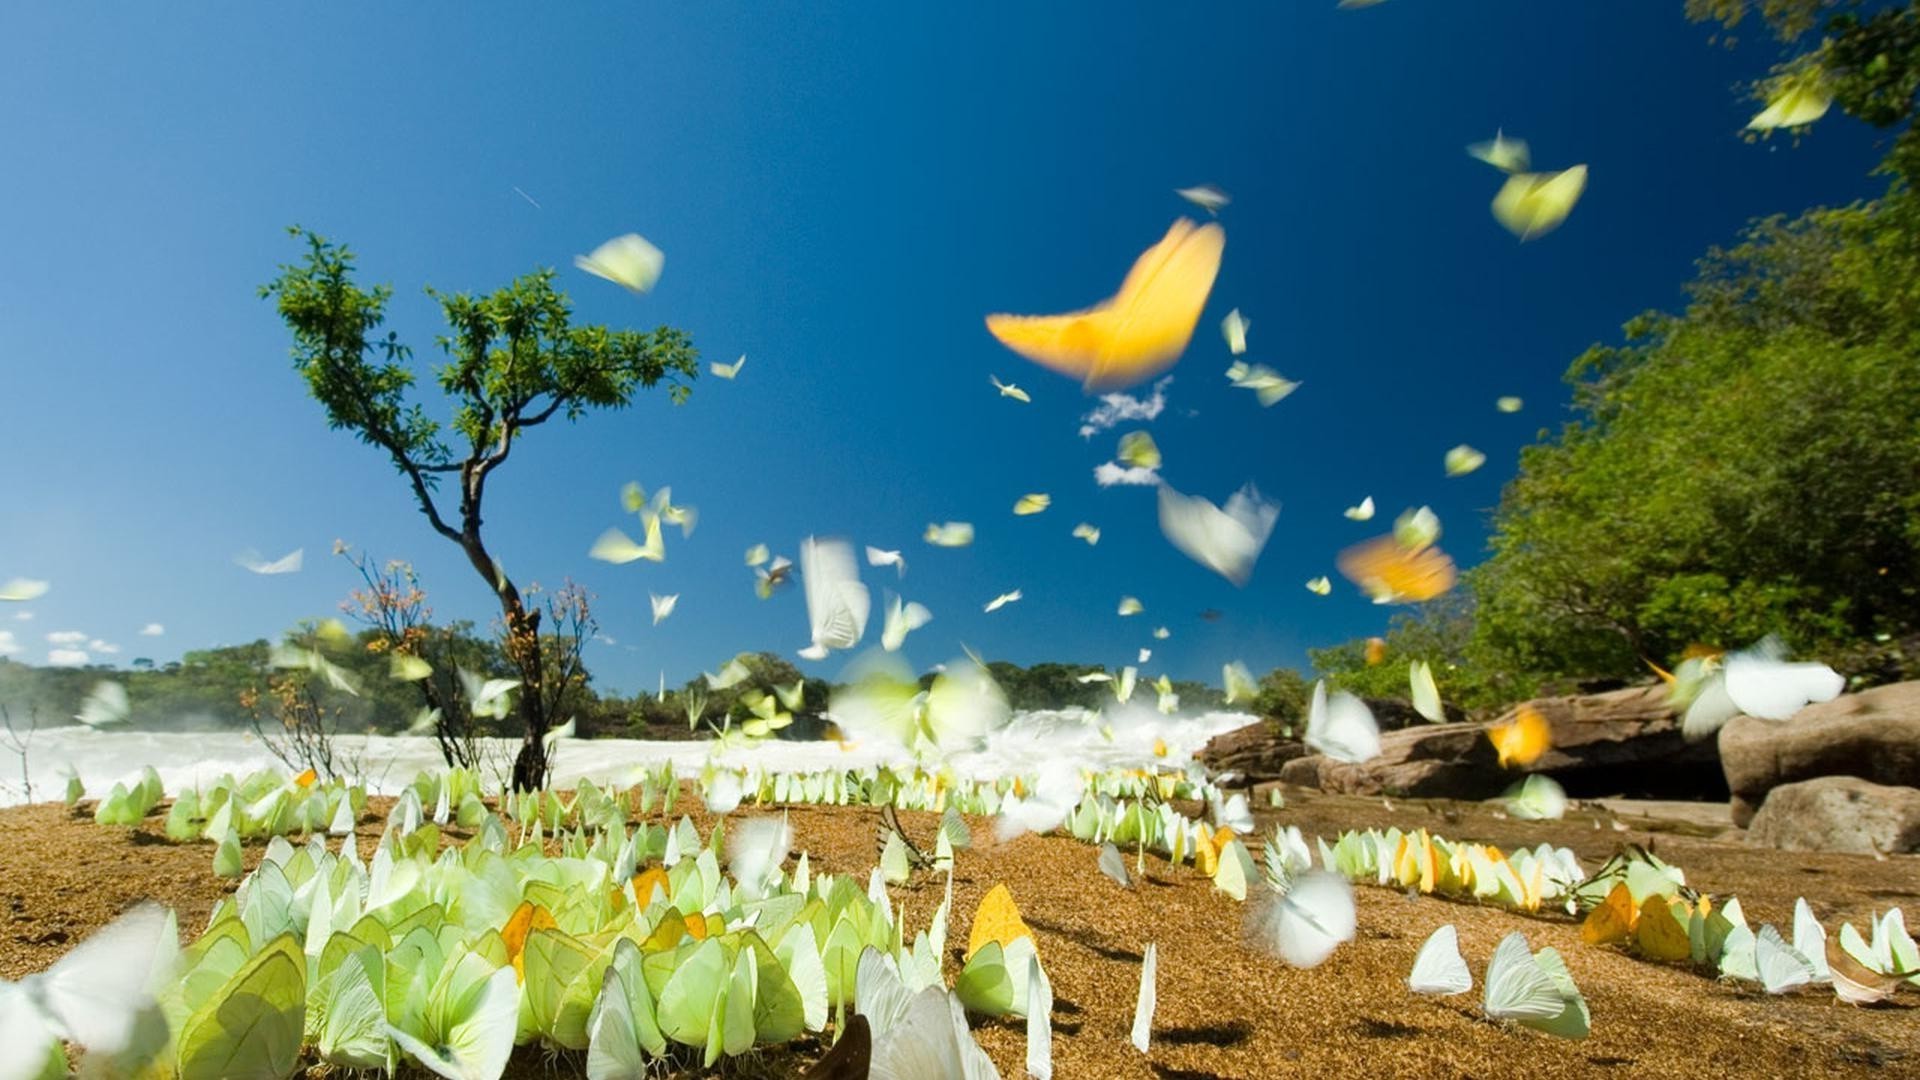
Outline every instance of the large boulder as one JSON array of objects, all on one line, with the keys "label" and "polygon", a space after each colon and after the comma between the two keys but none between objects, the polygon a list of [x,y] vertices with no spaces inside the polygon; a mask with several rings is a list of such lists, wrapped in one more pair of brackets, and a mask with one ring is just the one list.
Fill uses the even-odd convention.
[{"label": "large boulder", "polygon": [[1297,737],[1297,731],[1291,732],[1279,721],[1263,720],[1214,736],[1196,756],[1215,774],[1234,772],[1240,777],[1233,783],[1251,785],[1279,778],[1286,763],[1307,754],[1307,750]]},{"label": "large boulder", "polygon": [[[1686,744],[1662,686],[1641,686],[1602,693],[1537,699],[1509,711],[1494,723],[1510,722],[1523,707],[1537,710],[1550,724],[1552,747],[1528,770],[1552,774],[1575,795],[1628,794],[1643,797],[1724,798],[1714,743]],[[1502,768],[1482,725],[1474,723],[1426,724],[1381,734],[1382,754],[1358,766],[1308,754],[1284,763],[1281,780],[1332,792],[1468,799],[1490,798],[1501,793],[1516,780],[1516,771]]]},{"label": "large boulder", "polygon": [[1903,786],[1884,786],[1850,776],[1828,776],[1774,786],[1751,821],[1747,839],[1754,845],[1794,851],[1819,851],[1866,854],[1898,854],[1920,852],[1920,789]]},{"label": "large boulder", "polygon": [[1920,682],[1904,682],[1877,687],[1804,708],[1786,722],[1772,722],[1737,716],[1720,730],[1718,739],[1720,758],[1733,800],[1735,824],[1746,825],[1776,786],[1824,776],[1853,776],[1884,785],[1920,787]]}]

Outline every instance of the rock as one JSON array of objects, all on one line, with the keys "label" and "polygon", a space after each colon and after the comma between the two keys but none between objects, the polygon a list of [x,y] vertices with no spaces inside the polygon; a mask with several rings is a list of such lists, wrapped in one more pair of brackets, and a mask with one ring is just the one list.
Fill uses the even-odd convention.
[{"label": "rock", "polygon": [[1850,776],[1828,776],[1774,786],[1752,821],[1747,835],[1750,844],[1784,850],[1876,854],[1920,853],[1920,789],[1903,786],[1885,786]]},{"label": "rock", "polygon": [[1305,746],[1277,721],[1263,720],[1213,737],[1196,756],[1214,773],[1235,772],[1241,777],[1234,784],[1249,786],[1281,777],[1284,764],[1308,753]]},{"label": "rock", "polygon": [[[1597,694],[1538,699],[1527,704],[1549,721],[1553,747],[1528,770],[1552,774],[1574,795],[1627,795],[1658,798],[1725,798],[1713,743],[1686,744],[1661,686],[1643,686]],[[1280,777],[1284,782],[1355,794],[1397,794],[1416,797],[1479,799],[1500,795],[1520,776],[1519,770],[1502,769],[1481,724],[1472,723],[1425,724],[1382,734],[1382,754],[1358,766],[1307,754],[1282,763]],[[1520,706],[1494,722],[1511,721]]]},{"label": "rock", "polygon": [[1785,722],[1770,722],[1742,716],[1732,720],[1718,733],[1719,753],[1729,789],[1735,798],[1735,823],[1744,825],[1774,787],[1822,776],[1853,776],[1885,785],[1920,787],[1920,681],[1881,686],[1806,707]]}]

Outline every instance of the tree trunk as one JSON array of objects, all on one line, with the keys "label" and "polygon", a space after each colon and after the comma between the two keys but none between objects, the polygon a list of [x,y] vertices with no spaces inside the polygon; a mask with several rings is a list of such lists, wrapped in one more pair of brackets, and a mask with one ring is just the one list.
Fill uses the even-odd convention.
[{"label": "tree trunk", "polygon": [[512,782],[515,791],[539,790],[546,785],[549,767],[544,740],[551,723],[544,697],[543,660],[539,637],[540,610],[529,611],[522,606],[516,593],[509,604],[503,593],[503,603],[508,627],[509,657],[520,671],[522,683],[515,710],[522,722],[522,744],[514,763]]}]

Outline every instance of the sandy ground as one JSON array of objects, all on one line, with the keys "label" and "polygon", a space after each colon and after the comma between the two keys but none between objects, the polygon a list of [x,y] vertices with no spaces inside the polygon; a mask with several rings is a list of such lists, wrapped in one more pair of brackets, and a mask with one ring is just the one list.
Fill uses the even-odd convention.
[{"label": "sandy ground", "polygon": [[[1148,877],[1126,890],[1097,873],[1094,849],[1062,837],[1029,837],[990,847],[991,822],[975,820],[979,849],[961,854],[956,875],[953,941],[964,943],[974,904],[995,883],[1006,880],[1034,930],[1055,990],[1055,1076],[1196,1079],[1311,1075],[1439,1077],[1920,1075],[1920,993],[1908,991],[1877,1009],[1853,1009],[1822,990],[1777,997],[1581,943],[1568,916],[1531,916],[1373,887],[1358,888],[1359,936],[1318,969],[1295,971],[1256,947],[1248,929],[1251,907],[1226,898],[1193,871],[1149,858]],[[1739,895],[1751,920],[1789,924],[1793,899],[1804,894],[1832,933],[1842,918],[1861,926],[1873,910],[1900,904],[1920,922],[1920,859],[1767,853],[1713,835],[1714,815],[1650,816],[1633,807],[1578,807],[1557,824],[1510,821],[1477,804],[1371,800],[1290,790],[1285,810],[1259,810],[1263,828],[1280,820],[1329,836],[1344,828],[1395,824],[1501,844],[1564,843],[1595,867],[1624,839],[1649,842],[1705,892]],[[136,899],[151,898],[173,905],[188,932],[203,924],[214,901],[233,887],[210,876],[211,845],[167,843],[157,813],[139,829],[103,828],[54,804],[1,810],[0,888],[7,910],[0,932],[0,978],[41,969]],[[1480,1019],[1478,982],[1496,941],[1515,928],[1561,951],[1592,1009],[1592,1037],[1578,1044]],[[815,869],[864,875],[874,861],[875,814],[869,810],[794,808],[795,844],[810,851]],[[1433,928],[1451,921],[1477,981],[1474,993],[1440,1001],[1416,998],[1402,984],[1416,950]],[[1128,1043],[1143,946],[1159,944],[1159,1003],[1150,1054],[1140,1055]],[[720,1076],[795,1076],[820,1048],[805,1042],[726,1063]],[[975,1034],[1007,1077],[1023,1076],[1024,1028],[1010,1021],[980,1024]],[[580,1076],[581,1058],[521,1049],[509,1077]],[[941,878],[929,874],[895,890],[895,904],[919,927],[938,902]],[[369,817],[358,835],[363,855],[371,852],[379,822]],[[936,819],[907,813],[908,831],[929,836]],[[704,1075],[695,1067],[665,1075]]]}]

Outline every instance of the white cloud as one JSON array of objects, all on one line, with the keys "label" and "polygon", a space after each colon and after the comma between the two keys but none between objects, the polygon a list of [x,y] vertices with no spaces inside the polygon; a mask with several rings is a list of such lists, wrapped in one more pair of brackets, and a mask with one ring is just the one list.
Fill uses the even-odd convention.
[{"label": "white cloud", "polygon": [[161,624],[156,622],[147,624],[138,632],[142,636],[162,636],[165,632],[165,627]]},{"label": "white cloud", "polygon": [[120,646],[106,642],[100,639],[93,639],[88,643],[88,648],[93,651],[110,655],[120,653]]},{"label": "white cloud", "polygon": [[596,633],[592,639],[598,642],[609,646],[618,645],[617,640],[610,636],[603,634]]},{"label": "white cloud", "polygon": [[57,646],[78,646],[87,642],[90,636],[84,632],[75,630],[48,632],[44,637],[48,643]]},{"label": "white cloud", "polygon": [[35,613],[30,610],[24,610],[17,612],[14,616],[15,620],[24,622],[30,621],[35,617]]},{"label": "white cloud", "polygon": [[67,649],[53,649],[48,652],[48,663],[55,666],[83,666],[89,662],[90,656],[85,650]]},{"label": "white cloud", "polygon": [[1098,406],[1083,418],[1079,433],[1083,439],[1127,421],[1153,421],[1166,407],[1165,389],[1173,380],[1172,375],[1155,382],[1148,397],[1140,398],[1118,392],[1102,395]]},{"label": "white cloud", "polygon": [[1157,485],[1160,481],[1159,475],[1154,469],[1142,467],[1125,468],[1113,462],[1105,462],[1094,469],[1095,478],[1100,487],[1123,486],[1144,486]]},{"label": "white cloud", "polygon": [[7,630],[0,630],[0,656],[12,655],[21,651],[21,647],[16,640],[12,632]]}]

